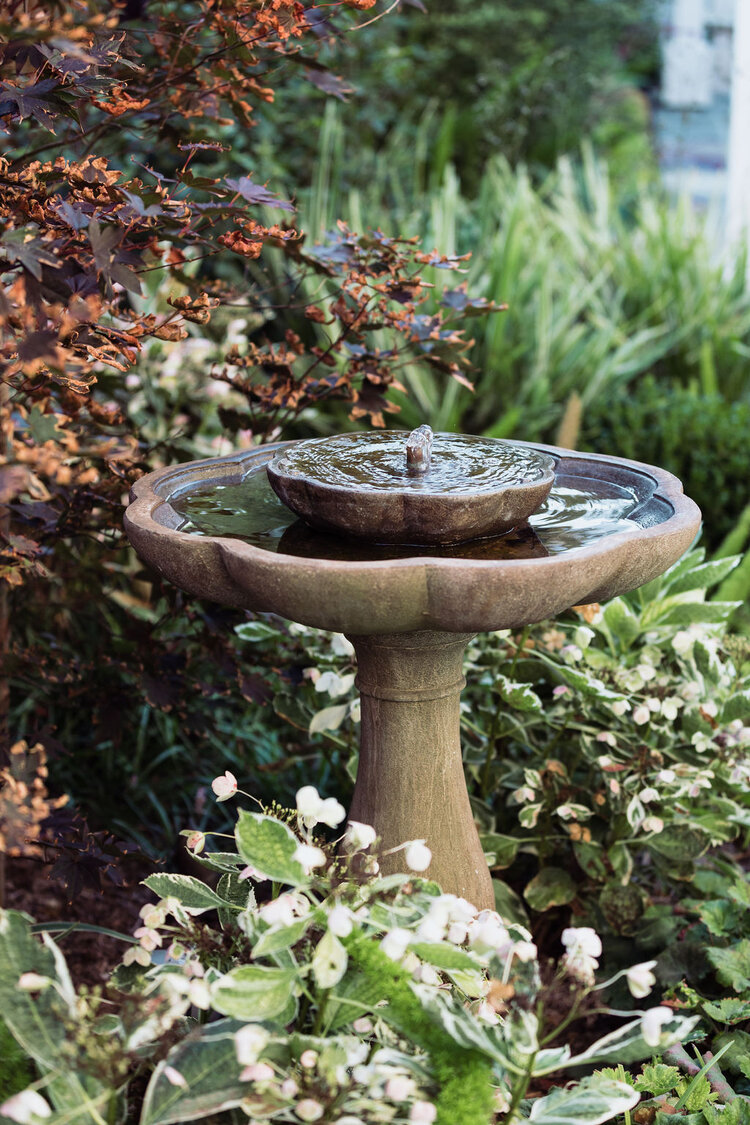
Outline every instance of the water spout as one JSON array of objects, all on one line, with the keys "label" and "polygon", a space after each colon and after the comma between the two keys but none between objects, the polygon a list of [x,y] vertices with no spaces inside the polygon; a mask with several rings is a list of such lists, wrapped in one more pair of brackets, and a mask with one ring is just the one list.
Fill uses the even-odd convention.
[{"label": "water spout", "polygon": [[411,432],[406,443],[406,463],[408,473],[413,475],[426,473],[430,467],[433,438],[433,432],[429,425],[423,424]]}]

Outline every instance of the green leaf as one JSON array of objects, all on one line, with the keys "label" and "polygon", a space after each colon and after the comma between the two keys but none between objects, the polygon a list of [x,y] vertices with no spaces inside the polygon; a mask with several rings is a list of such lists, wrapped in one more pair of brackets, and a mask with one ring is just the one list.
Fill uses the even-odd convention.
[{"label": "green leaf", "polygon": [[[43,942],[33,937],[30,930],[31,920],[25,915],[15,911],[0,911],[0,1008],[4,1022],[16,1040],[30,1057],[46,1068],[52,1069],[61,1064],[61,1046],[65,1038],[64,1019],[74,1017],[75,996],[63,962],[64,977],[59,976],[60,966],[54,955],[52,941],[43,934]],[[35,994],[18,989],[17,984],[22,973],[31,972],[58,982],[59,989],[51,987]]]},{"label": "green leaf", "polygon": [[[65,1023],[77,1021],[76,996],[63,955],[52,939],[43,933],[41,942],[31,934],[29,918],[21,912],[0,910],[0,1009],[5,1025],[28,1056],[36,1062],[42,1073],[51,1072],[45,1094],[69,1125],[88,1123],[92,1120],[89,1109],[95,1100],[100,1107],[109,1092],[94,1076],[81,1077],[69,1065],[61,1048],[66,1038]],[[28,971],[53,980],[55,985],[34,993],[17,988],[19,978]]]},{"label": "green leaf", "polygon": [[157,873],[144,880],[144,884],[161,898],[173,897],[178,899],[185,910],[190,914],[198,914],[208,910],[231,905],[200,880],[192,876],[179,874]]},{"label": "green leaf", "polygon": [[598,1125],[634,1107],[640,1100],[639,1094],[626,1083],[603,1077],[595,1074],[584,1079],[571,1088],[556,1088],[549,1094],[533,1102],[529,1118],[536,1125]]},{"label": "green leaf", "polygon": [[329,928],[318,943],[312,958],[312,970],[317,986],[323,990],[328,990],[336,986],[345,974],[348,962],[348,954],[346,949]]},{"label": "green leaf", "polygon": [[302,938],[314,919],[309,915],[288,925],[278,925],[270,928],[264,932],[253,947],[252,954],[254,959],[288,949],[302,939]]},{"label": "green leaf", "polygon": [[712,965],[716,968],[718,981],[738,993],[750,990],[750,939],[745,938],[730,948],[708,948],[705,953]]},{"label": "green leaf", "polygon": [[278,1017],[286,1008],[297,978],[296,970],[261,966],[245,966],[232,970],[217,981],[212,990],[212,1003],[216,1010],[225,1015],[248,1021],[259,1021]]},{"label": "green leaf", "polygon": [[349,712],[349,703],[327,707],[316,713],[310,721],[308,730],[310,734],[320,733],[326,731],[336,731],[341,725],[346,718]]},{"label": "green leaf", "polygon": [[649,839],[649,849],[673,861],[686,862],[696,859],[705,852],[710,844],[710,840],[707,834],[695,826],[688,823],[673,823],[666,826],[664,830]]},{"label": "green leaf", "polygon": [[730,1044],[729,1048],[723,1056],[721,1065],[732,1071],[740,1073],[746,1078],[750,1078],[750,1033],[738,1030],[721,1034],[717,1037],[712,1046],[713,1052],[717,1053],[726,1044]]},{"label": "green leaf", "polygon": [[608,857],[613,869],[615,875],[622,884],[627,883],[630,878],[633,867],[633,859],[630,850],[626,844],[621,841],[612,845],[608,852]]},{"label": "green leaf", "polygon": [[[144,1097],[139,1125],[170,1125],[170,1123],[205,1119],[212,1115],[239,1105],[247,1091],[247,1083],[240,1083],[234,1036],[242,1024],[233,1020],[224,1019],[204,1026],[170,1051],[166,1059],[159,1063],[153,1073]],[[165,1074],[167,1066],[177,1071],[187,1083],[186,1088],[172,1083]]]},{"label": "green leaf", "polygon": [[238,851],[246,863],[271,880],[298,887],[308,882],[302,865],[292,857],[300,842],[285,824],[269,816],[240,810],[235,835]]},{"label": "green leaf", "polygon": [[635,1086],[636,1090],[648,1093],[653,1096],[658,1096],[668,1093],[673,1090],[680,1077],[680,1072],[678,1068],[661,1063],[650,1063],[643,1066],[641,1075],[636,1079]]},{"label": "green leaf", "polygon": [[734,693],[727,699],[722,708],[720,720],[721,724],[727,724],[737,719],[746,720],[750,714],[750,690],[742,690]]},{"label": "green leaf", "polygon": [[708,1016],[717,1022],[731,1025],[750,1020],[750,1000],[745,1000],[735,997],[726,997],[717,1001],[704,1001],[703,1009]]},{"label": "green leaf", "polygon": [[27,422],[32,437],[35,443],[42,444],[48,440],[56,440],[60,435],[60,431],[57,426],[54,415],[44,414],[36,405],[29,414]]},{"label": "green leaf", "polygon": [[542,701],[533,689],[532,685],[527,683],[517,683],[502,674],[497,674],[495,684],[504,702],[519,711],[528,713],[541,711],[543,707]]},{"label": "green leaf", "polygon": [[541,870],[527,885],[524,891],[524,897],[531,908],[537,911],[544,911],[556,906],[565,905],[573,901],[577,892],[576,884],[570,875],[562,869],[554,867],[546,867]]},{"label": "green leaf", "polygon": [[660,627],[672,626],[680,628],[685,628],[693,624],[721,625],[728,621],[741,602],[728,601],[724,602],[714,601],[708,603],[698,602],[687,602],[674,606],[670,609],[654,623]]},{"label": "green leaf", "polygon": [[590,842],[574,842],[573,847],[574,854],[579,865],[588,877],[598,881],[606,879],[607,871],[603,856],[603,850],[600,845]]},{"label": "green leaf", "polygon": [[504,921],[527,926],[529,919],[522,900],[518,894],[505,883],[497,879],[492,879],[493,891],[496,911]]},{"label": "green leaf", "polygon": [[479,963],[467,952],[448,942],[412,942],[409,947],[421,960],[437,968],[444,970],[463,970],[476,971]]},{"label": "green leaf", "polygon": [[489,866],[499,868],[508,868],[514,861],[522,841],[518,838],[501,834],[489,833],[480,834],[480,842]]},{"label": "green leaf", "polygon": [[741,559],[741,554],[706,563],[695,567],[681,576],[669,586],[669,596],[695,590],[707,590],[725,579],[730,572],[737,566]]},{"label": "green leaf", "polygon": [[617,641],[618,646],[622,649],[628,649],[632,643],[641,632],[641,624],[639,619],[628,604],[622,597],[618,597],[605,605],[602,610],[602,621],[609,635]]},{"label": "green leaf", "polygon": [[699,906],[698,911],[702,921],[712,935],[721,937],[725,936],[730,937],[737,932],[737,927],[740,922],[742,912],[739,905],[725,899],[718,899],[704,902]]},{"label": "green leaf", "polygon": [[242,640],[251,643],[260,643],[271,640],[275,642],[284,635],[279,629],[259,620],[255,620],[243,623],[235,627],[235,634]]},{"label": "green leaf", "polygon": [[699,1017],[687,1017],[675,1014],[668,1022],[662,1025],[659,1047],[655,1048],[645,1042],[642,1035],[641,1020],[637,1019],[623,1025],[593,1043],[582,1053],[571,1058],[570,1066],[575,1067],[585,1064],[608,1062],[618,1062],[626,1065],[652,1056],[669,1046],[679,1041],[687,1041],[686,1038],[699,1021]]}]

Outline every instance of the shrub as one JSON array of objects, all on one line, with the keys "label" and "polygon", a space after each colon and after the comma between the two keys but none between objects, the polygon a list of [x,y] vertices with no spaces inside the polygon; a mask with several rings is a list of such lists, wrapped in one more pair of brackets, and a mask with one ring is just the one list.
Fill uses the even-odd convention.
[{"label": "shrub", "polygon": [[716,547],[732,530],[750,499],[750,449],[746,438],[750,428],[750,402],[728,402],[718,395],[702,395],[694,388],[671,384],[648,376],[625,390],[615,391],[606,403],[596,402],[584,413],[580,447],[657,464],[676,474],[682,481],[686,493],[694,499],[703,512],[705,536],[709,546]]}]

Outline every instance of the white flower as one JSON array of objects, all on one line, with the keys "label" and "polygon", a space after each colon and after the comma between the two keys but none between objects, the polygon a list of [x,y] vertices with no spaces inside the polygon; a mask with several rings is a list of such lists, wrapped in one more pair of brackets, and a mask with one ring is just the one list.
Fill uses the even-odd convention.
[{"label": "white flower", "polygon": [[291,925],[295,917],[296,899],[290,894],[286,893],[281,895],[260,907],[258,913],[261,919],[270,926],[280,923],[285,926]]},{"label": "white flower", "polygon": [[385,935],[381,942],[381,950],[392,960],[400,960],[403,956],[411,939],[411,935],[409,931],[399,927],[395,927]]},{"label": "white flower", "polygon": [[570,974],[584,984],[593,985],[595,978],[595,972],[598,967],[598,958],[602,952],[602,943],[596,932],[590,927],[566,928],[562,934],[562,942],[566,949],[563,959],[563,965]]},{"label": "white flower", "polygon": [[573,636],[574,643],[584,650],[588,647],[595,636],[595,632],[587,626],[580,626],[575,629]]},{"label": "white flower", "polygon": [[402,1102],[407,1100],[414,1092],[416,1087],[414,1080],[402,1075],[396,1075],[388,1080],[385,1086],[385,1093],[388,1098],[395,1102]]},{"label": "white flower", "polygon": [[634,710],[632,718],[634,723],[638,725],[643,725],[650,721],[651,713],[648,706],[641,704]]},{"label": "white flower", "polygon": [[582,649],[577,644],[566,644],[560,650],[560,654],[566,664],[570,665],[578,662],[582,659],[583,655]]},{"label": "white flower", "polygon": [[195,854],[199,854],[204,850],[206,841],[206,834],[200,831],[197,831],[190,833],[186,841],[186,847]]},{"label": "white flower", "polygon": [[662,1032],[662,1026],[672,1020],[673,1016],[672,1010],[666,1007],[660,1006],[646,1012],[641,1019],[641,1032],[644,1040],[650,1047],[657,1047],[661,1044]]},{"label": "white flower", "polygon": [[656,816],[647,816],[640,826],[644,832],[657,834],[664,830],[664,821],[660,818]]},{"label": "white flower", "polygon": [[596,741],[606,743],[612,747],[616,747],[616,739],[614,734],[609,731],[600,731],[596,736]]},{"label": "white flower", "polygon": [[671,783],[675,781],[677,776],[674,770],[670,769],[665,769],[660,771],[657,775],[657,779],[665,783]]},{"label": "white flower", "polygon": [[413,840],[406,846],[405,857],[406,863],[409,868],[417,872],[425,871],[429,866],[432,859],[432,854],[429,848],[425,844],[425,840]]},{"label": "white flower", "polygon": [[348,692],[352,687],[354,683],[354,673],[342,676],[335,672],[329,670],[319,675],[315,682],[315,691],[319,693],[326,692],[334,699]]},{"label": "white flower", "polygon": [[535,791],[527,785],[516,790],[512,794],[512,799],[519,804],[534,800],[535,796]]},{"label": "white flower", "polygon": [[679,655],[685,655],[690,652],[693,646],[695,638],[695,634],[689,631],[681,630],[676,633],[672,639],[672,646],[675,652]]},{"label": "white flower", "polygon": [[238,784],[234,775],[226,770],[224,775],[214,778],[211,784],[211,787],[217,799],[217,802],[223,802],[233,797],[237,793]]},{"label": "white flower", "polygon": [[337,827],[345,817],[346,813],[342,805],[334,798],[322,799],[314,786],[304,786],[296,793],[296,805],[299,816],[306,828],[311,829],[318,823],[323,823],[333,828]]},{"label": "white flower", "polygon": [[643,803],[648,803],[660,799],[660,794],[654,787],[647,787],[640,791],[638,795],[639,800]]},{"label": "white flower", "polygon": [[337,904],[330,912],[328,916],[328,927],[335,936],[341,938],[345,938],[352,932],[353,924],[353,915],[351,910],[347,907],[341,904]]},{"label": "white flower", "polygon": [[440,942],[445,938],[445,922],[431,912],[421,920],[416,932],[420,941],[424,941],[429,943]]},{"label": "white flower", "polygon": [[481,955],[494,951],[499,955],[503,954],[512,944],[508,931],[502,922],[499,915],[493,911],[482,911],[469,928],[469,944],[473,951]]},{"label": "white flower", "polygon": [[52,982],[51,978],[40,975],[34,972],[24,972],[19,978],[16,986],[19,990],[26,991],[40,991],[46,989]]},{"label": "white flower", "polygon": [[318,1058],[318,1053],[312,1049],[306,1049],[300,1056],[300,1065],[306,1069],[312,1069],[316,1066]]},{"label": "white flower", "polygon": [[368,1017],[360,1017],[354,1021],[352,1025],[353,1030],[359,1034],[365,1035],[371,1033],[374,1025]]},{"label": "white flower", "polygon": [[324,1113],[324,1107],[317,1101],[310,1098],[306,1098],[297,1103],[295,1107],[295,1113],[298,1118],[305,1122],[314,1122],[320,1120]]},{"label": "white flower", "polygon": [[621,699],[613,702],[611,706],[613,713],[619,717],[623,716],[628,711],[631,709],[631,704],[626,699]]},{"label": "white flower", "polygon": [[33,1119],[41,1117],[45,1118],[51,1115],[51,1108],[45,1099],[35,1091],[27,1089],[16,1094],[0,1105],[0,1114],[21,1125],[32,1125]]},{"label": "white flower", "polygon": [[439,972],[432,966],[428,964],[420,963],[412,970],[412,976],[414,980],[425,984],[437,986],[442,983]]},{"label": "white flower", "polygon": [[280,1091],[284,1097],[291,1099],[297,1095],[299,1087],[297,1083],[293,1078],[287,1078],[280,1084]]},{"label": "white flower", "polygon": [[208,984],[205,980],[195,979],[190,981],[187,994],[191,1004],[200,1009],[206,1011],[210,1010],[211,1004],[211,992]]},{"label": "white flower", "polygon": [[331,650],[337,655],[350,657],[354,655],[354,647],[350,641],[341,633],[334,633],[331,638]]},{"label": "white flower", "polygon": [[571,927],[564,930],[562,934],[562,942],[568,951],[576,948],[587,956],[598,957],[602,954],[602,946],[601,939],[592,927]]},{"label": "white flower", "polygon": [[712,699],[701,704],[701,710],[706,714],[714,718],[718,715],[718,706]]},{"label": "white flower", "polygon": [[365,850],[372,846],[376,838],[376,830],[371,826],[357,821],[349,820],[344,837],[344,843],[348,850],[354,852]]},{"label": "white flower", "polygon": [[274,1078],[274,1070],[269,1064],[261,1062],[256,1062],[246,1067],[240,1072],[240,1081],[268,1082]]},{"label": "white flower", "polygon": [[127,966],[136,963],[144,967],[149,967],[151,963],[150,953],[140,945],[131,945],[125,952],[122,959],[123,965]]},{"label": "white flower", "polygon": [[162,935],[157,931],[144,926],[139,928],[134,931],[134,936],[139,939],[140,945],[150,953],[157,948],[162,946]]},{"label": "white flower", "polygon": [[459,945],[463,944],[468,934],[468,929],[465,924],[458,922],[454,922],[449,926],[446,937],[448,941],[454,944]]},{"label": "white flower", "polygon": [[627,970],[626,977],[629,990],[634,998],[641,999],[648,995],[656,982],[656,979],[652,971],[657,961],[653,960],[633,966]]},{"label": "white flower", "polygon": [[666,698],[662,701],[661,710],[662,714],[667,720],[672,721],[676,720],[681,702],[677,697],[671,696]]},{"label": "white flower", "polygon": [[437,1115],[437,1111],[436,1107],[433,1103],[425,1101],[419,1101],[414,1103],[411,1109],[409,1117],[409,1122],[413,1125],[431,1125],[436,1119]]},{"label": "white flower", "polygon": [[164,1076],[171,1085],[180,1088],[187,1088],[188,1084],[183,1074],[175,1068],[171,1066],[166,1066],[163,1072]]},{"label": "white flower", "polygon": [[494,1009],[487,1000],[481,1000],[476,1006],[474,1010],[475,1018],[482,1023],[495,1026],[499,1021],[499,1017]]},{"label": "white flower", "polygon": [[240,1065],[247,1066],[255,1063],[267,1044],[270,1036],[266,1029],[256,1024],[246,1024],[236,1032],[234,1037],[237,1059]]},{"label": "white flower", "polygon": [[326,856],[322,849],[316,846],[302,843],[297,846],[292,856],[293,859],[300,863],[304,870],[306,875],[309,875],[314,868],[324,866],[326,862]]},{"label": "white flower", "polygon": [[535,960],[537,956],[537,948],[534,943],[526,941],[520,941],[513,944],[513,953],[516,958],[523,962],[527,962]]},{"label": "white flower", "polygon": [[646,663],[641,663],[636,667],[636,671],[644,682],[651,680],[657,675],[657,672],[653,665]]}]

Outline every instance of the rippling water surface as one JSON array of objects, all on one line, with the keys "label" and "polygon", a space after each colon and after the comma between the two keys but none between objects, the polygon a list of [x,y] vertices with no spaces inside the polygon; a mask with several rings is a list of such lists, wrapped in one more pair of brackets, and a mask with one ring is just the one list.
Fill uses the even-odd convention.
[{"label": "rippling water surface", "polygon": [[627,518],[639,504],[636,495],[629,489],[600,480],[577,477],[558,477],[546,502],[530,519],[531,531],[518,529],[496,539],[446,546],[400,546],[356,543],[343,537],[313,531],[284,506],[272,490],[263,466],[251,471],[241,483],[213,486],[183,493],[170,499],[170,506],[184,518],[179,530],[205,536],[216,535],[241,539],[259,548],[298,556],[345,559],[355,561],[422,556],[488,559],[535,557],[546,554],[553,555],[589,544],[604,536],[632,531],[638,525]]},{"label": "rippling water surface", "polygon": [[406,467],[406,432],[369,433],[365,442],[362,434],[346,434],[303,442],[279,452],[274,459],[274,464],[287,475],[312,476],[318,482],[335,485],[362,486],[375,490],[394,489],[425,492],[490,491],[502,484],[511,485],[531,482],[545,476],[554,465],[553,459],[545,453],[507,441],[439,433],[434,435],[430,467],[424,474],[410,475]]}]

